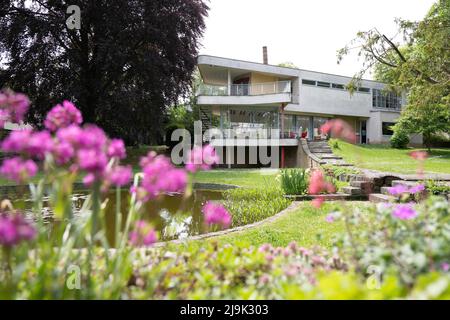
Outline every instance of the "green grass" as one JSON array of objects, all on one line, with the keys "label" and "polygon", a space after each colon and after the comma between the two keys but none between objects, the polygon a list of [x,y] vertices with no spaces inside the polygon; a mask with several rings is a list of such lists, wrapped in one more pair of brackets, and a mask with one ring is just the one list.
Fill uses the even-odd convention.
[{"label": "green grass", "polygon": [[[292,241],[296,241],[301,246],[309,247],[317,245],[326,248],[331,248],[333,241],[333,237],[337,234],[344,231],[344,226],[342,222],[327,223],[325,218],[329,213],[336,210],[338,203],[326,203],[319,209],[313,208],[309,202],[304,202],[297,209],[282,216],[273,221],[266,223],[254,228],[233,233],[215,238],[210,238],[221,243],[231,243],[243,242],[251,245],[258,246],[265,243],[270,243],[275,246],[285,246]],[[352,202],[348,205],[355,206],[367,206],[367,203],[361,202]]]},{"label": "green grass", "polygon": [[200,171],[194,175],[194,182],[207,183],[230,184],[245,187],[263,187],[267,185],[274,186],[279,186],[279,181],[275,180],[279,170],[265,169],[215,169],[208,171]]},{"label": "green grass", "polygon": [[[339,148],[334,148],[333,152],[338,155],[343,157],[346,161],[353,164],[358,167],[376,170],[409,174],[414,174],[417,170],[417,161],[408,156],[410,152],[416,150],[425,150],[412,148],[406,149],[393,149],[386,145],[355,145],[340,141],[338,141]],[[450,149],[432,149],[427,160],[425,162],[424,173],[450,173]]]}]

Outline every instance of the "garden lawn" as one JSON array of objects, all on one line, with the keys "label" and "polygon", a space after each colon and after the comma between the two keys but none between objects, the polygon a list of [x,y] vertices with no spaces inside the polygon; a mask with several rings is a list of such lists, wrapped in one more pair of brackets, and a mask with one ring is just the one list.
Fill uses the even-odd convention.
[{"label": "garden lawn", "polygon": [[279,186],[279,181],[275,179],[279,171],[275,169],[213,169],[215,170],[197,172],[194,176],[194,182],[207,183],[230,184],[245,187],[263,187],[268,185],[273,186]]},{"label": "garden lawn", "polygon": [[[285,246],[292,241],[296,241],[301,246],[309,247],[317,245],[326,248],[331,248],[333,243],[333,237],[339,233],[344,232],[344,224],[341,222],[328,223],[325,219],[330,212],[335,211],[339,208],[339,202],[330,202],[326,203],[319,209],[312,207],[309,201],[301,204],[298,208],[283,215],[275,220],[256,227],[241,231],[210,239],[217,241],[222,244],[227,243],[233,244],[238,242],[256,246],[266,243],[270,243],[275,246]],[[347,205],[363,207],[370,205],[366,202],[347,202]]]},{"label": "garden lawn", "polygon": [[[333,148],[333,152],[338,155],[343,157],[346,161],[353,164],[358,167],[389,172],[395,172],[409,174],[414,174],[417,170],[417,161],[408,156],[410,152],[416,150],[425,150],[423,149],[394,149],[384,145],[354,145],[342,141],[338,141],[338,149],[331,142],[330,144]],[[450,149],[431,149],[428,159],[425,162],[425,173],[450,173]]]}]

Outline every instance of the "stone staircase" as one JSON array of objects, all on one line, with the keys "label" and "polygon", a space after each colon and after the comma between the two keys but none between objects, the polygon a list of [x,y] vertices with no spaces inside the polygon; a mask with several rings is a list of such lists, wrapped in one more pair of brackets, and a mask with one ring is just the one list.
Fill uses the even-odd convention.
[{"label": "stone staircase", "polygon": [[328,164],[340,166],[351,166],[351,164],[346,163],[341,157],[334,154],[333,153],[331,148],[326,140],[322,140],[320,141],[308,141],[308,147],[310,152],[316,157],[320,160],[320,164]]}]

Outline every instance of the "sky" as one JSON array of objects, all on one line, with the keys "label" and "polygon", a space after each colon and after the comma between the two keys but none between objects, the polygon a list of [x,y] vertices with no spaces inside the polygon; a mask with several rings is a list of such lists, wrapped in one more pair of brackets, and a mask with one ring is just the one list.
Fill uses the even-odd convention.
[{"label": "sky", "polygon": [[[356,37],[357,32],[375,28],[390,37],[394,36],[399,32],[394,18],[400,17],[404,19],[417,20],[422,19],[435,0],[243,0],[210,0],[210,9],[206,24],[206,28],[199,54],[204,54],[258,62],[262,62],[262,46],[268,46],[269,65],[290,61],[300,68],[310,70],[349,76],[353,76],[362,66],[355,53],[347,57],[338,66],[335,52]],[[367,74],[365,78],[372,79],[371,75]]]}]

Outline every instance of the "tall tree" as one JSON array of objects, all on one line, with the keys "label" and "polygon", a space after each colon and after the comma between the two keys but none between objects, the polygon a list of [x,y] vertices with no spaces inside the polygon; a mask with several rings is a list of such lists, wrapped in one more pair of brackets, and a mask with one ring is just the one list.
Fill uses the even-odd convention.
[{"label": "tall tree", "polygon": [[403,36],[401,41],[396,41],[375,29],[358,33],[357,38],[345,47],[338,51],[338,62],[353,49],[357,49],[364,62],[361,70],[353,78],[350,87],[355,87],[355,85],[367,71],[374,69],[375,79],[389,83],[388,90],[401,91],[407,91],[407,103],[394,130],[404,130],[410,133],[423,133],[426,142],[432,134],[441,131],[450,133],[450,0],[439,0],[431,8],[423,20],[417,22],[397,19],[399,34]]},{"label": "tall tree", "polygon": [[[53,104],[63,99],[72,99],[82,111],[86,121],[101,125],[110,135],[124,137],[128,143],[155,143],[168,106],[176,102],[179,97],[188,93],[192,73],[196,64],[199,41],[205,27],[204,21],[208,8],[203,0],[72,0],[68,1],[46,0],[3,0],[0,5],[0,50],[5,61],[3,69],[0,73],[0,85],[28,93],[34,105],[27,120],[39,126],[44,116]],[[71,5],[77,5],[81,11],[81,29],[69,28],[65,21],[71,17],[66,10]]]}]

